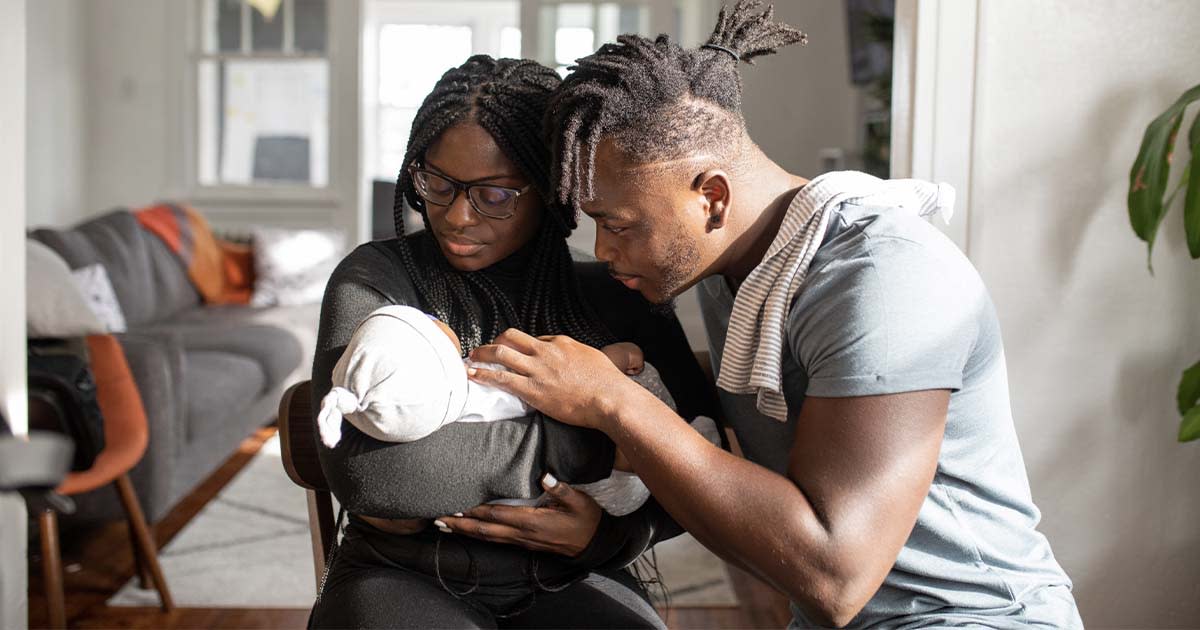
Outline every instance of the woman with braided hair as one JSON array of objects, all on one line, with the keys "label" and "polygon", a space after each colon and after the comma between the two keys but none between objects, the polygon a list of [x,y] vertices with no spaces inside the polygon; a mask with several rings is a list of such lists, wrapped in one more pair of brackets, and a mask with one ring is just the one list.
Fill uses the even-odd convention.
[{"label": "woman with braided hair", "polygon": [[[707,547],[791,597],[794,627],[945,628],[1082,628],[1068,579],[1041,533],[1012,418],[999,322],[982,279],[956,246],[922,217],[952,212],[953,192],[948,186],[910,180],[885,181],[857,172],[827,173],[811,180],[784,170],[752,141],[741,113],[740,64],[806,39],[803,32],[774,20],[772,9],[759,0],[742,0],[722,12],[707,44],[685,50],[664,35],[655,39],[626,35],[578,62],[549,106],[557,198],[597,219],[595,254],[618,280],[655,302],[666,302],[697,283],[725,419],[737,435],[745,460],[695,438],[679,416],[625,383],[602,354],[565,336],[537,338],[512,330],[472,353],[473,360],[504,365],[513,371],[477,369],[472,379],[508,390],[561,422],[601,430],[611,437],[667,512]],[[483,520],[448,520],[454,531],[470,534]]]},{"label": "woman with braided hair", "polygon": [[[601,432],[564,425],[539,414],[491,422],[453,422],[414,442],[380,442],[344,421],[335,447],[319,446],[320,460],[333,493],[350,516],[309,620],[313,627],[663,627],[640,584],[625,568],[653,544],[681,531],[652,499],[627,517],[603,513],[593,499],[557,479],[586,484],[606,478],[613,469],[615,446]],[[572,261],[565,239],[576,224],[574,207],[554,201],[542,121],[559,75],[536,62],[478,56],[445,73],[417,112],[397,187],[394,211],[398,238],[364,244],[346,257],[329,280],[323,304],[313,376],[314,409],[331,390],[334,368],[360,323],[378,309],[398,305],[417,308],[449,326],[464,353],[491,341],[500,331],[513,326],[534,335],[567,334],[597,349],[618,340],[637,344],[685,415],[711,415],[717,403],[678,323],[609,277],[601,263]],[[450,534],[437,515],[460,512],[505,521],[491,529],[498,536],[520,531],[515,545],[494,542]],[[551,502],[541,508],[483,504],[497,498],[533,499],[544,491]],[[426,229],[407,235],[402,218],[406,205],[421,214]]]}]

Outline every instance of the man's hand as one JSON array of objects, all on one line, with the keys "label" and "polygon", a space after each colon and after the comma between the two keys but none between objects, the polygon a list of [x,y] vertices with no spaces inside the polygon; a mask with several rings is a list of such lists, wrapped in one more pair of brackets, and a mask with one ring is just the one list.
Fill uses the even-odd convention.
[{"label": "man's hand", "polygon": [[615,414],[616,407],[630,392],[642,389],[623,375],[601,351],[564,336],[547,336],[535,338],[516,329],[508,329],[499,335],[492,344],[478,347],[469,355],[473,361],[500,364],[511,370],[507,372],[469,367],[468,374],[473,381],[498,387],[516,395],[533,407],[556,420],[572,425],[603,430],[604,422]]},{"label": "man's hand", "polygon": [[497,543],[514,544],[536,551],[550,552],[576,558],[590,543],[601,519],[601,508],[592,498],[547,474],[543,478],[543,487],[551,499],[551,503],[544,507],[530,507],[495,505],[481,505],[458,516],[442,517],[434,522],[447,531]]}]

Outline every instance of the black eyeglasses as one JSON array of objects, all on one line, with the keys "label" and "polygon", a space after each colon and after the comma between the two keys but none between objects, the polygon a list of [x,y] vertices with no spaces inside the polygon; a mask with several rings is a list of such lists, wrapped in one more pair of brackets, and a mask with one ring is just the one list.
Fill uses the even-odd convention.
[{"label": "black eyeglasses", "polygon": [[518,198],[533,188],[531,184],[519,189],[495,185],[461,182],[449,177],[414,165],[408,166],[416,192],[427,202],[440,206],[450,206],[461,191],[465,191],[471,206],[480,215],[495,219],[508,219],[514,215]]}]

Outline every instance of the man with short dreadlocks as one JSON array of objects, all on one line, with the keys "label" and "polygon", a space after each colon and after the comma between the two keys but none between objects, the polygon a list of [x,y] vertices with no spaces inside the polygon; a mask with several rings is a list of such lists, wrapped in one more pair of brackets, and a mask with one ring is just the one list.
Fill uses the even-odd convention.
[{"label": "man with short dreadlocks", "polygon": [[[334,549],[309,624],[314,627],[664,627],[638,580],[625,568],[654,543],[681,531],[653,500],[621,518],[604,513],[592,498],[558,479],[587,484],[611,475],[615,446],[600,432],[563,425],[539,414],[490,422],[453,422],[419,440],[402,443],[384,442],[339,419],[340,440],[317,448],[330,489],[350,516],[340,543]],[[553,201],[548,149],[540,130],[549,98],[560,80],[556,72],[534,62],[479,55],[445,73],[417,111],[395,196],[396,238],[363,244],[346,257],[331,276],[323,301],[312,383],[314,409],[331,390],[333,370],[359,325],[381,306],[409,305],[449,326],[465,352],[489,341],[510,325],[535,335],[568,334],[598,348],[621,339],[638,345],[685,416],[712,415],[717,404],[677,320],[656,315],[645,301],[610,278],[601,263],[572,262],[565,239],[575,225],[575,208]],[[541,507],[483,505],[483,513],[522,516],[520,546],[456,536],[437,515],[463,509],[465,518],[476,514],[475,506],[499,498],[533,499],[545,491],[550,503]],[[425,229],[407,234],[402,214],[406,206],[420,213]],[[400,346],[371,351],[404,352]]]},{"label": "man with short dreadlocks", "polygon": [[558,196],[597,220],[596,255],[619,281],[662,305],[697,283],[725,418],[734,430],[746,460],[697,439],[678,415],[623,381],[602,354],[565,336],[541,338],[507,330],[471,358],[504,364],[511,372],[477,369],[472,378],[513,391],[535,407],[565,422],[602,430],[614,440],[666,511],[709,548],[790,596],[795,627],[942,628],[1082,627],[1068,579],[1041,533],[1013,423],[999,323],[986,289],[971,263],[925,217],[950,218],[954,192],[947,186],[909,180],[885,181],[856,172],[828,173],[810,180],[786,171],[752,142],[740,109],[739,65],[806,39],[798,29],[773,21],[772,9],[758,0],[744,0],[721,12],[710,40],[697,49],[684,49],[664,35],[653,40],[628,34],[579,61],[556,94],[549,113]]}]

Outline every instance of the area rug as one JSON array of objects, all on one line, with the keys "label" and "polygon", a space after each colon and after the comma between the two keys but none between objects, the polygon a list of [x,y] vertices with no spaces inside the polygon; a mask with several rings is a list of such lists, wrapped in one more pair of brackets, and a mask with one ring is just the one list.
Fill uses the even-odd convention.
[{"label": "area rug", "polygon": [[[183,607],[214,608],[309,608],[316,596],[305,493],[288,479],[280,461],[278,436],[271,438],[234,479],[177,534],[158,555],[176,605]],[[658,568],[669,591],[671,607],[733,607],[738,602],[724,563],[686,534],[656,546]],[[111,606],[158,606],[157,591],[140,589],[136,580],[130,580],[107,603]]]}]

